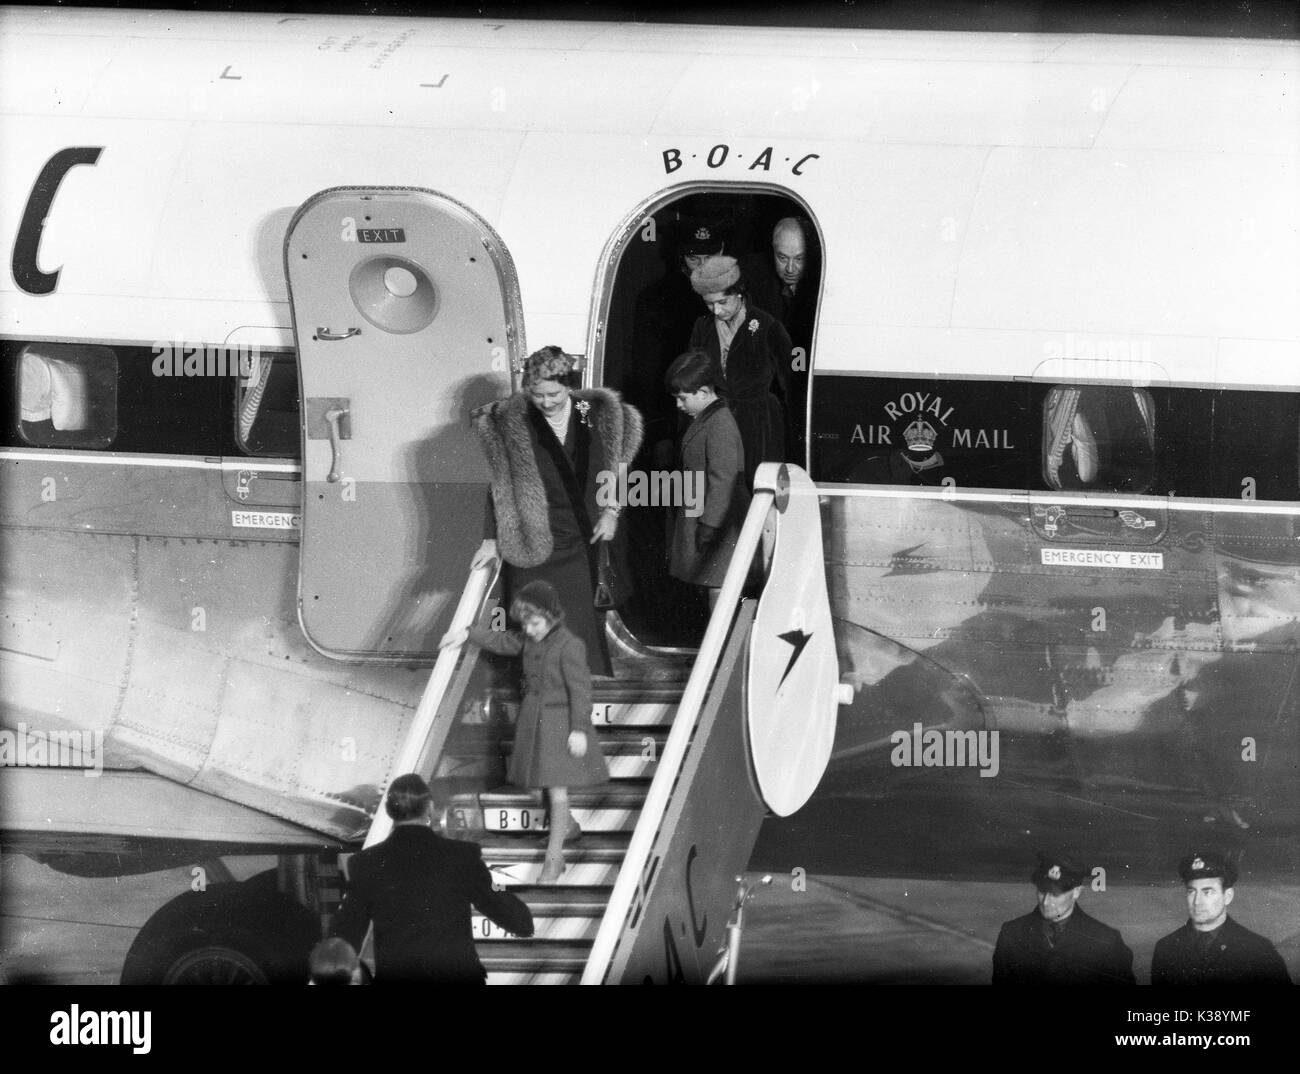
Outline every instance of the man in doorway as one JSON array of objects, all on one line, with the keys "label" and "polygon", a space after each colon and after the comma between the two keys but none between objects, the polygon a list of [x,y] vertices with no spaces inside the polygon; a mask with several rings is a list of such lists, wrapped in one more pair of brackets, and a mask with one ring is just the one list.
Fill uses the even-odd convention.
[{"label": "man in doorway", "polygon": [[1181,927],[1158,941],[1154,950],[1151,973],[1151,984],[1290,984],[1290,980],[1282,958],[1269,940],[1247,929],[1228,916],[1227,909],[1234,899],[1237,869],[1225,855],[1207,852],[1187,856],[1179,863],[1179,873],[1184,883],[1189,920]]},{"label": "man in doorway", "polygon": [[748,257],[742,267],[749,285],[752,304],[777,319],[787,331],[795,354],[791,358],[788,377],[790,393],[786,401],[788,457],[802,465],[804,461],[804,421],[813,332],[820,281],[820,263],[816,233],[810,221],[803,217],[782,218],[773,228],[769,253]]}]

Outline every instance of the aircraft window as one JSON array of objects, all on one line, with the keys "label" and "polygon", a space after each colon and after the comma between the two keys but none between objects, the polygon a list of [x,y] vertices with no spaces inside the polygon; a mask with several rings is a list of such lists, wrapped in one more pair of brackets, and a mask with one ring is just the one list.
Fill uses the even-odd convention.
[{"label": "aircraft window", "polygon": [[108,447],[117,435],[117,356],[109,347],[50,343],[33,343],[24,347],[18,359],[19,395],[19,432],[22,440],[31,446],[100,449]]},{"label": "aircraft window", "polygon": [[292,457],[297,455],[299,446],[299,404],[297,371],[294,354],[286,352],[261,352],[248,378],[240,378],[237,395],[237,436],[241,450],[250,455],[277,457]]},{"label": "aircraft window", "polygon": [[1144,492],[1151,486],[1154,458],[1154,407],[1149,393],[1140,389],[1101,387],[1055,387],[1045,397],[1043,416],[1043,476],[1049,487],[1059,490],[1100,490],[1120,492]]}]

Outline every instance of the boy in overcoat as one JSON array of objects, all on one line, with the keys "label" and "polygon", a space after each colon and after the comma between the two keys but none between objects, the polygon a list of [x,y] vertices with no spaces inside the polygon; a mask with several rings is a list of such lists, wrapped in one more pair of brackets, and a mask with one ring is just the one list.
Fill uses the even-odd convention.
[{"label": "boy in overcoat", "polygon": [[726,401],[719,394],[722,373],[710,355],[702,351],[687,351],[672,364],[664,381],[668,390],[677,400],[678,408],[692,419],[684,432],[680,451],[684,493],[692,494],[696,502],[679,504],[673,514],[673,530],[670,542],[670,573],[682,581],[708,588],[710,609],[716,603],[751,500],[745,480],[745,458],[741,435]]}]

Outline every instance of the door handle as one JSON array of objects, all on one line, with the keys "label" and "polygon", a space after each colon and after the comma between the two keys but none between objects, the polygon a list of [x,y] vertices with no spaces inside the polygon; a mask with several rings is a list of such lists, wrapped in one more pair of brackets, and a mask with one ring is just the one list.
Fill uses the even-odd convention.
[{"label": "door handle", "polygon": [[343,408],[335,407],[326,411],[324,417],[329,427],[329,434],[332,456],[332,466],[325,480],[330,483],[336,483],[340,481],[342,461],[342,438],[340,428],[340,422],[349,415],[349,411]]},{"label": "door handle", "polygon": [[358,327],[353,327],[346,329],[342,332],[336,333],[327,327],[317,327],[315,335],[316,339],[322,341],[341,341],[359,335],[362,330]]}]

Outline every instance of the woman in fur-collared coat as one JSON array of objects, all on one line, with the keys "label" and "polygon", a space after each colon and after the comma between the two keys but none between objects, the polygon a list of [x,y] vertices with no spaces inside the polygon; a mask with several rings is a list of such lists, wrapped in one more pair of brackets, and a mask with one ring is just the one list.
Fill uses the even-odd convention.
[{"label": "woman in fur-collared coat", "polygon": [[611,495],[620,464],[630,465],[642,441],[642,416],[610,388],[575,390],[577,359],[554,346],[534,352],[525,362],[521,392],[476,410],[471,418],[489,464],[492,482],[486,537],[474,559],[475,567],[499,555],[505,565],[506,601],[531,580],[544,580],[555,588],[567,613],[567,627],[583,641],[592,673],[612,675],[604,631],[604,615],[593,608],[598,542],[615,540],[621,506]]}]

